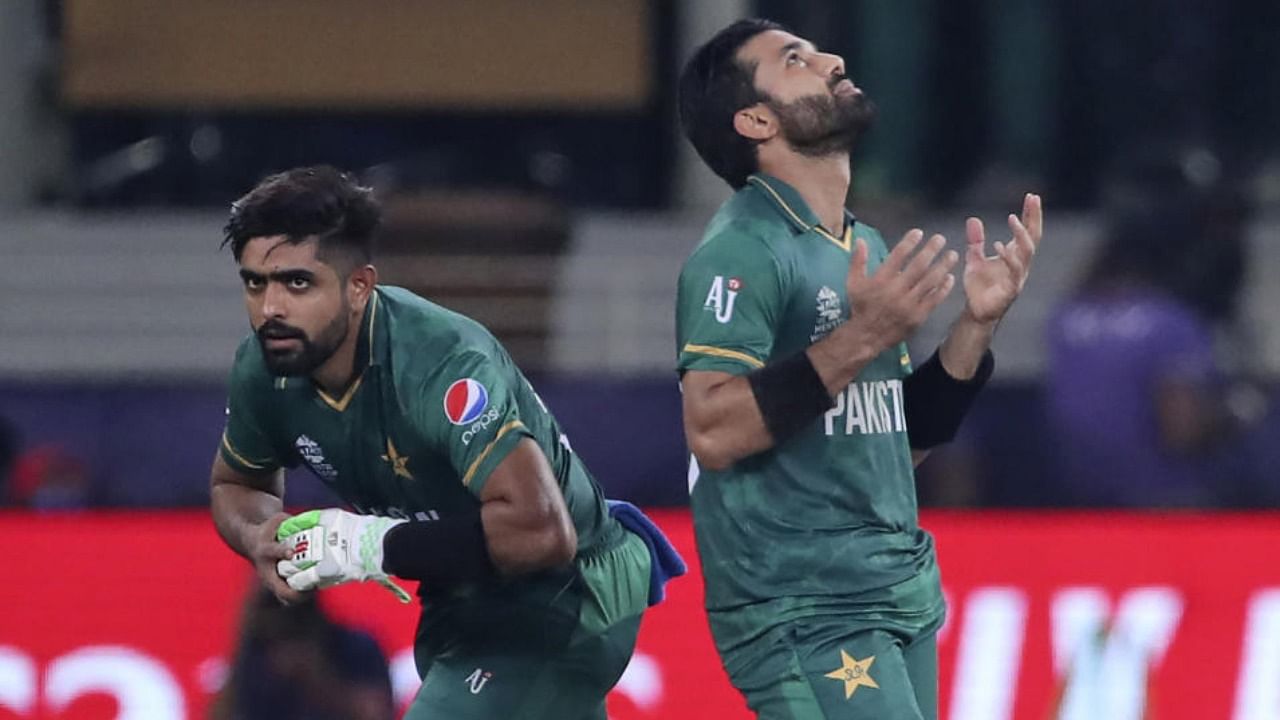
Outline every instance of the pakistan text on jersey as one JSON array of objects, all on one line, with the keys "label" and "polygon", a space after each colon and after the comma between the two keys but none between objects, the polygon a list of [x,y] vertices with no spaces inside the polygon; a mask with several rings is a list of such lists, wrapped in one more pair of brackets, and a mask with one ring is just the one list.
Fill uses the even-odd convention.
[{"label": "pakistan text on jersey", "polygon": [[906,420],[904,412],[902,383],[900,379],[850,383],[847,389],[835,397],[836,405],[824,415],[825,435],[830,436],[836,435],[871,434],[899,433],[906,431]]}]

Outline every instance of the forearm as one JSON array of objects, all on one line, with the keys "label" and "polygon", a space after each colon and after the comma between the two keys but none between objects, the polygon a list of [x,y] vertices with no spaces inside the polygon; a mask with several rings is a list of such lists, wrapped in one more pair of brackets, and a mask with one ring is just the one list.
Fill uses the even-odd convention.
[{"label": "forearm", "polygon": [[568,565],[573,560],[577,546],[577,535],[566,511],[557,513],[554,508],[547,507],[537,511],[519,507],[507,502],[485,502],[481,509],[481,518],[490,561],[499,574],[505,576],[517,576],[549,568]]},{"label": "forearm", "polygon": [[903,397],[913,462],[916,466],[925,459],[928,450],[953,439],[974,401],[994,370],[994,359],[989,350],[996,323],[979,322],[966,312],[957,321],[936,353],[917,368],[903,383]]},{"label": "forearm", "polygon": [[215,483],[211,489],[211,511],[216,528],[228,546],[241,555],[248,558],[252,535],[255,528],[283,510],[283,503],[280,496],[264,490],[234,483]]},{"label": "forearm", "polygon": [[966,309],[953,324],[949,333],[938,349],[939,358],[948,375],[957,380],[968,380],[974,377],[985,355],[990,348],[997,323],[977,321]]},{"label": "forearm", "polygon": [[709,389],[696,401],[688,392],[684,397],[686,440],[691,451],[703,467],[715,470],[727,467],[737,460],[772,447],[774,442],[766,426],[747,377],[735,376]]},{"label": "forearm", "polygon": [[402,578],[419,580],[434,588],[482,580],[493,575],[515,576],[571,563],[578,549],[576,532],[552,468],[537,444],[530,438],[523,438],[489,475],[481,491],[479,509],[433,522],[405,522],[388,531],[384,544],[384,570]]},{"label": "forearm", "polygon": [[[695,393],[687,392],[685,396],[686,433],[690,448],[703,466],[709,469],[722,469],[744,458],[774,447],[779,440],[770,429],[764,413],[772,411],[767,400],[762,400],[759,379],[749,375],[730,377],[719,383]],[[804,351],[824,390],[827,400],[844,391],[851,382],[883,348],[878,346],[868,332],[857,324],[850,321]],[[811,394],[815,396],[813,406],[805,406],[815,420],[826,408],[821,401],[822,391],[815,389]],[[786,385],[777,391],[785,399],[792,385]],[[789,379],[784,377],[774,382],[789,383]],[[802,392],[806,385],[795,392]]]},{"label": "forearm", "polygon": [[826,337],[810,346],[806,352],[829,394],[833,397],[846,390],[849,384],[882,352],[888,348],[858,322],[850,321],[840,325]]}]

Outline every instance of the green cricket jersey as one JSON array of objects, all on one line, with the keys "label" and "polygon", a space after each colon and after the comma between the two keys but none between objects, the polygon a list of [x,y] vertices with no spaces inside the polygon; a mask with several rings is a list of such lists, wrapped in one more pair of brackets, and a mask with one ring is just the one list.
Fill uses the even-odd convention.
[{"label": "green cricket jersey", "polygon": [[[743,460],[722,472],[692,469],[692,505],[709,611],[725,611],[764,603],[769,613],[795,616],[853,608],[917,618],[941,618],[942,602],[931,537],[918,526],[913,468],[903,408],[902,381],[912,370],[904,343],[881,354],[836,398],[834,407],[784,444]],[[855,236],[869,244],[869,271],[874,271],[888,254],[882,236],[847,213],[844,237],[828,234],[794,189],[777,179],[758,173],[719,210],[680,275],[677,303],[678,368],[682,371],[717,371],[740,375],[799,352],[825,336],[850,316],[845,286]]]},{"label": "green cricket jersey", "polygon": [[260,473],[302,463],[359,512],[430,521],[476,510],[485,480],[523,437],[535,439],[552,466],[577,531],[580,557],[623,531],[607,515],[602,494],[585,467],[570,448],[557,423],[499,342],[482,325],[399,288],[379,286],[371,297],[361,325],[356,362],[362,372],[341,398],[330,397],[305,377],[276,378],[267,371],[258,340],[250,335],[239,346],[230,381],[227,424],[220,451],[224,462],[244,473]]}]

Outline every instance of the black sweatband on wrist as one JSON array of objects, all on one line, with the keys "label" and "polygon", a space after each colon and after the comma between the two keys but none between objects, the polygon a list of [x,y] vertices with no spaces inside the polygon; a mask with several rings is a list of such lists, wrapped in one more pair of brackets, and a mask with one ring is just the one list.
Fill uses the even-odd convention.
[{"label": "black sweatband on wrist", "polygon": [[495,576],[496,572],[489,555],[480,512],[476,512],[459,517],[426,522],[413,521],[399,524],[387,532],[383,540],[383,571],[400,578],[421,581],[425,587],[439,588],[465,582],[484,580]]},{"label": "black sweatband on wrist", "polygon": [[766,426],[776,445],[784,442],[835,405],[806,352],[802,351],[785,359],[771,363],[746,375]]},{"label": "black sweatband on wrist", "polygon": [[903,397],[910,447],[919,450],[927,450],[952,440],[976,397],[994,372],[994,355],[988,350],[981,360],[974,376],[967,380],[958,380],[946,372],[937,351],[903,381]]}]

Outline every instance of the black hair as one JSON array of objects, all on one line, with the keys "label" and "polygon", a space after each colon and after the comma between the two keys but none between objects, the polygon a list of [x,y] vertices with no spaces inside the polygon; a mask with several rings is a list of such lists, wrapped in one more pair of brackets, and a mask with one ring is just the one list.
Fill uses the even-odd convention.
[{"label": "black hair", "polygon": [[339,257],[350,265],[346,270],[372,261],[374,237],[381,222],[381,210],[371,188],[362,186],[350,175],[328,165],[292,169],[269,176],[233,204],[224,232],[223,247],[230,245],[235,260],[239,262],[246,244],[255,237],[284,236],[289,243],[300,243],[312,238],[319,240],[319,257],[330,264]]},{"label": "black hair", "polygon": [[769,20],[753,18],[740,20],[723,29],[698,49],[684,67],[679,80],[678,101],[680,120],[685,134],[707,166],[736,190],[746,185],[747,177],[758,170],[756,142],[739,134],[733,126],[734,113],[767,99],[754,86],[755,64],[743,64],[737,57],[739,49],[755,36],[770,30],[787,31],[784,26]]}]

